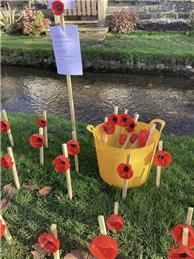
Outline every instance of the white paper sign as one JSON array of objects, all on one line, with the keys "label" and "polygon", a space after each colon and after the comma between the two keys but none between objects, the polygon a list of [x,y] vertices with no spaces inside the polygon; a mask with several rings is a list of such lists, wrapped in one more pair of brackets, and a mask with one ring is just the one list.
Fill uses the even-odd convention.
[{"label": "white paper sign", "polygon": [[81,57],[80,42],[79,37],[78,26],[76,25],[68,25],[64,26],[51,26],[50,28],[53,47],[54,51],[58,74],[65,75],[83,75],[82,61]]},{"label": "white paper sign", "polygon": [[[64,3],[65,10],[66,9],[75,9],[76,7],[76,5],[75,0],[59,0]],[[51,7],[51,5],[54,0],[48,0],[48,5],[47,6],[49,10]]]}]

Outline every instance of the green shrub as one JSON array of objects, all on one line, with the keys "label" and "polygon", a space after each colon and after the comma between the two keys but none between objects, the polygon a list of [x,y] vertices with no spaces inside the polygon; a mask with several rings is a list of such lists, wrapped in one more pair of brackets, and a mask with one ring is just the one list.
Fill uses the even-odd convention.
[{"label": "green shrub", "polygon": [[22,15],[21,13],[17,14],[15,9],[12,10],[9,5],[8,2],[7,4],[4,11],[0,11],[0,22],[1,30],[7,33],[8,34],[12,34],[20,32],[22,28],[22,22],[21,24],[22,19]]},{"label": "green shrub", "polygon": [[40,11],[37,11],[30,9],[29,5],[25,6],[23,21],[23,34],[29,35],[31,34],[37,36],[41,35],[46,34],[47,31],[50,23],[50,20],[46,18],[44,18],[44,14]]},{"label": "green shrub", "polygon": [[112,33],[122,33],[126,34],[127,33],[134,30],[136,26],[136,19],[132,11],[128,8],[123,8],[121,11],[113,13],[113,15],[111,19],[109,27],[109,31]]}]

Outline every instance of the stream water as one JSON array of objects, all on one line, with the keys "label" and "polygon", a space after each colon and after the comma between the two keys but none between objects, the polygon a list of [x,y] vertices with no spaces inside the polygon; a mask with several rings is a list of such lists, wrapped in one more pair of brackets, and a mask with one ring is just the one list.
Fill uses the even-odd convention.
[{"label": "stream water", "polygon": [[[147,122],[153,119],[158,118],[165,120],[167,124],[165,128],[165,133],[181,135],[194,135],[194,79],[179,78],[171,77],[148,76],[119,74],[101,74],[87,73],[82,77],[72,77],[74,100],[77,120],[96,125],[104,120],[104,117],[113,112],[113,106],[118,105],[121,113],[126,107],[132,117],[135,112],[140,113],[140,120]],[[66,83],[66,77],[58,75],[53,71],[16,67],[2,67],[2,91],[1,102],[2,108],[12,112],[39,113],[46,109],[49,114],[60,116],[66,119],[70,119],[69,111],[69,107]]]}]

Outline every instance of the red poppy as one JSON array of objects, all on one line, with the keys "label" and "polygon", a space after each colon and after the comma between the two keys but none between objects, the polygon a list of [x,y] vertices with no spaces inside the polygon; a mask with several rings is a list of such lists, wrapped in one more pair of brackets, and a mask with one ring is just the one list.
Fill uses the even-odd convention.
[{"label": "red poppy", "polygon": [[0,160],[0,163],[2,166],[3,167],[6,169],[11,169],[14,163],[12,160],[12,157],[9,155],[4,155],[6,156],[2,156]]},{"label": "red poppy", "polygon": [[130,116],[128,114],[122,113],[124,114],[119,114],[118,117],[118,125],[120,125],[122,127],[127,127],[128,124],[130,120]]},{"label": "red poppy", "polygon": [[60,245],[60,240],[56,239],[52,233],[45,233],[41,234],[38,238],[38,242],[41,248],[45,249],[46,250],[51,253],[55,253],[58,249],[59,251]]},{"label": "red poppy", "polygon": [[119,138],[119,144],[122,145],[124,144],[127,138],[127,135],[125,134],[121,134]]},{"label": "red poppy", "polygon": [[63,155],[61,155],[57,157],[51,162],[53,163],[55,167],[55,171],[59,173],[65,173],[70,167],[70,162],[69,158],[68,158]]},{"label": "red poppy", "polygon": [[117,124],[118,122],[118,115],[116,114],[111,114],[108,118],[108,122],[109,122],[113,124]]},{"label": "red poppy", "polygon": [[0,219],[0,238],[3,236],[6,228],[6,225],[2,223],[4,222]]},{"label": "red poppy", "polygon": [[187,246],[181,246],[177,248],[176,247],[172,247],[168,252],[168,259],[183,259],[181,258],[190,259],[194,259],[194,251],[189,249]]},{"label": "red poppy", "polygon": [[117,170],[118,173],[120,177],[124,179],[128,179],[132,178],[134,173],[133,174],[132,166],[129,164],[122,163],[118,165]]},{"label": "red poppy", "polygon": [[190,248],[193,248],[194,246],[194,231],[192,227],[193,226],[191,226],[184,224],[180,224],[178,225],[173,229],[171,233],[174,240],[180,245],[182,244],[182,240],[183,228],[188,228],[189,231],[188,244],[187,246]]},{"label": "red poppy", "polygon": [[10,121],[5,120],[1,120],[0,129],[1,132],[7,132],[11,127],[11,126],[9,122]]},{"label": "red poppy", "polygon": [[120,232],[124,227],[124,220],[122,216],[119,216],[115,214],[113,214],[109,216],[106,221],[106,224],[109,230],[115,230],[116,232]]},{"label": "red poppy", "polygon": [[169,152],[165,151],[161,150],[163,151],[157,151],[155,155],[154,156],[154,161],[153,159],[154,164],[161,167],[165,167],[169,165],[172,161],[172,156]]},{"label": "red poppy", "polygon": [[109,122],[105,122],[102,126],[102,129],[105,134],[110,135],[114,133],[115,129],[115,125],[114,124]]},{"label": "red poppy", "polygon": [[133,144],[138,138],[138,134],[137,133],[133,133],[130,138],[130,143]]},{"label": "red poppy", "polygon": [[126,130],[129,132],[133,132],[137,124],[136,122],[135,124],[135,121],[131,119],[130,119],[126,126]]},{"label": "red poppy", "polygon": [[109,237],[110,236],[105,235],[101,235],[101,236],[94,237],[91,242],[89,248],[90,253],[96,258],[99,259],[113,259],[117,256],[118,252],[118,245],[116,240]]},{"label": "red poppy", "polygon": [[60,0],[56,0],[52,2],[51,7],[52,13],[55,15],[59,15],[63,14],[64,10],[64,6],[63,2],[59,1]]},{"label": "red poppy", "polygon": [[43,117],[41,117],[37,119],[36,123],[39,128],[44,128],[48,125],[48,121]]},{"label": "red poppy", "polygon": [[30,141],[30,145],[34,148],[39,148],[45,145],[45,137],[43,135],[37,134],[33,134],[32,136],[31,134]]},{"label": "red poppy", "polygon": [[76,155],[80,153],[80,145],[78,141],[71,139],[73,140],[69,140],[67,143],[68,154],[71,155]]},{"label": "red poppy", "polygon": [[144,129],[139,132],[138,141],[139,147],[144,147],[148,138],[150,131],[149,129]]}]

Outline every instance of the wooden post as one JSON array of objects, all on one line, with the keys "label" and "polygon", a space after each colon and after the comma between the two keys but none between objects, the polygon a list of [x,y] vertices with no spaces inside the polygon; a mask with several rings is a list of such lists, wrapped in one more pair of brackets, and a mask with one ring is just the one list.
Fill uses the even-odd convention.
[{"label": "wooden post", "polygon": [[118,215],[118,210],[119,206],[118,202],[115,202],[114,205],[114,214],[117,215]]},{"label": "wooden post", "polygon": [[[44,131],[45,143],[45,147],[48,148],[48,139],[47,126],[42,130]],[[43,111],[43,116],[46,121],[47,119],[47,111]]]},{"label": "wooden post", "polygon": [[[124,179],[123,182],[122,197],[123,200],[125,200],[127,195],[128,183],[128,179]],[[127,155],[126,164],[130,164],[131,158],[130,154]]]},{"label": "wooden post", "polygon": [[[11,130],[10,128],[7,132],[9,141],[11,146],[14,147],[14,143],[13,138],[11,131]],[[8,118],[5,110],[2,110],[2,116],[4,120],[8,121]]]},{"label": "wooden post", "polygon": [[[40,163],[43,167],[44,163],[44,146],[40,147]],[[44,136],[43,133],[43,128],[39,128],[39,134],[43,136]]]},{"label": "wooden post", "polygon": [[98,217],[98,221],[100,229],[101,235],[107,235],[107,232],[105,223],[104,216],[103,215],[99,215]]},{"label": "wooden post", "polygon": [[14,181],[17,189],[19,190],[20,188],[20,184],[17,172],[15,161],[13,153],[12,147],[8,147],[7,150],[7,151],[9,155],[12,159],[13,163],[12,170]]},{"label": "wooden post", "polygon": [[[70,109],[71,120],[72,126],[72,130],[75,131],[76,137],[77,140],[76,120],[75,117],[75,113],[74,104],[72,88],[71,75],[66,75],[66,79],[68,92],[69,101]],[[65,25],[65,23],[63,15],[64,14],[60,15],[60,25],[63,26]]]},{"label": "wooden post", "polygon": [[194,209],[191,207],[189,207],[186,220],[185,223],[185,224],[190,226],[192,222],[193,211]]},{"label": "wooden post", "polygon": [[[71,182],[71,178],[70,169],[68,169],[66,173],[64,174],[66,174],[67,188],[68,192],[68,196],[70,200],[71,201],[73,197],[72,186]],[[68,158],[68,155],[67,144],[63,143],[65,144],[62,144],[62,147],[63,153],[66,158]]]},{"label": "wooden post", "polygon": [[[52,234],[53,234],[56,239],[58,239],[57,226],[56,224],[52,224],[50,229]],[[59,250],[58,250],[52,255],[54,255],[54,259],[60,259],[60,257]]]},{"label": "wooden post", "polygon": [[187,246],[188,244],[189,233],[189,229],[186,227],[187,228],[183,228],[182,240],[182,244],[183,246]]},{"label": "wooden post", "polygon": [[[104,137],[104,141],[103,141],[106,145],[108,141],[108,136],[105,132],[103,136],[104,136],[103,139]],[[105,123],[108,122],[108,117],[105,117],[104,121]]]},{"label": "wooden post", "polygon": [[98,21],[100,22],[98,22],[100,26],[105,26],[106,22],[106,18],[107,4],[107,0],[98,0]]},{"label": "wooden post", "polygon": [[[161,166],[157,166],[156,181],[156,187],[159,188],[160,186],[161,171]],[[159,141],[158,147],[158,151],[162,151],[163,147],[163,141]]]},{"label": "wooden post", "polygon": [[5,229],[4,236],[8,244],[11,245],[12,243],[12,237],[4,220],[2,216],[3,215],[0,215],[0,219],[1,219],[3,224],[6,226]]},{"label": "wooden post", "polygon": [[[124,149],[126,148],[130,140],[131,134],[132,133],[129,133],[125,142],[121,148]],[[139,118],[139,114],[135,113],[134,117],[134,121],[136,124]],[[137,141],[136,143],[134,141],[133,145],[135,143],[135,145],[137,145],[138,141],[137,139],[136,142]]]},{"label": "wooden post", "polygon": [[[75,165],[75,171],[79,173],[79,164],[78,155],[74,155]],[[77,141],[76,134],[76,132],[74,131],[72,131],[72,138]]]},{"label": "wooden post", "polygon": [[146,142],[145,146],[147,146],[151,143],[151,139],[155,130],[156,126],[156,124],[154,123],[151,128],[150,131],[148,138]]}]

